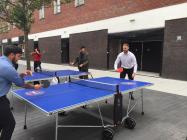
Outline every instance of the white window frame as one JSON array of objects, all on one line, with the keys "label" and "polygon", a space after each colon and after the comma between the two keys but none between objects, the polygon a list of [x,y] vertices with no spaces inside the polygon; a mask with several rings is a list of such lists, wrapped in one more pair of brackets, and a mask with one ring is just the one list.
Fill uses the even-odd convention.
[{"label": "white window frame", "polygon": [[11,29],[11,24],[9,23],[7,23],[7,30],[10,31]]},{"label": "white window frame", "polygon": [[77,7],[85,4],[85,0],[75,0],[75,7]]},{"label": "white window frame", "polygon": [[45,8],[43,4],[39,10],[39,19],[44,19],[45,17]]},{"label": "white window frame", "polygon": [[61,12],[61,0],[55,0],[57,1],[53,1],[54,5],[54,14],[57,14]]}]

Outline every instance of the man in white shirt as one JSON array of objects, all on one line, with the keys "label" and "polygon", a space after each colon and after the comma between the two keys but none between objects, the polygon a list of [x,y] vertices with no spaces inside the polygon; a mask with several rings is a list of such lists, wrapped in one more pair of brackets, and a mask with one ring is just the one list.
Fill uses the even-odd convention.
[{"label": "man in white shirt", "polygon": [[[129,50],[129,45],[128,43],[124,43],[123,46],[123,52],[122,52],[118,55],[116,60],[114,64],[114,69],[117,70],[119,65],[124,69],[122,70],[124,71],[120,72],[120,78],[125,78],[126,76],[127,75],[128,75],[128,79],[130,80],[134,80],[135,74],[136,76],[137,68],[137,63],[135,55],[131,52]],[[135,99],[134,98],[131,93],[131,99]]]}]

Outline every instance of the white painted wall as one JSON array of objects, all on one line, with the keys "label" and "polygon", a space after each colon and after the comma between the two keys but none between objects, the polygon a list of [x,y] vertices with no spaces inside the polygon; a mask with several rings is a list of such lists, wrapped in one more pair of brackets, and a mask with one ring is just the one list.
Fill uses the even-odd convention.
[{"label": "white painted wall", "polygon": [[13,42],[18,42],[19,38],[18,40],[18,37],[15,37],[10,40]]},{"label": "white painted wall", "polygon": [[7,43],[8,41],[9,40],[6,39],[2,40],[2,43]]},{"label": "white painted wall", "polygon": [[98,21],[69,27],[55,30],[38,33],[29,35],[29,39],[33,39],[36,41],[40,38],[48,37],[52,36],[56,36],[60,35],[63,38],[68,38],[70,34],[77,33],[92,31],[98,30],[107,29],[109,34],[114,33],[125,32],[130,31],[143,30],[148,29],[161,28],[165,27],[165,21],[168,20],[183,18],[187,17],[187,2],[185,3],[171,6],[160,8],[155,9],[137,13],[127,15]]}]

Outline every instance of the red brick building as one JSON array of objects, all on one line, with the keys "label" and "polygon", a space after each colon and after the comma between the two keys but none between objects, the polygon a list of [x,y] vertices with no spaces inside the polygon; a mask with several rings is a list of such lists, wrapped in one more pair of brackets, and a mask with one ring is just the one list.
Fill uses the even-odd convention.
[{"label": "red brick building", "polygon": [[[67,63],[74,58],[77,54],[79,47],[83,45],[86,46],[89,52],[90,60],[90,65],[92,68],[107,69],[113,68],[113,64],[117,54],[121,51],[121,44],[124,42],[129,42],[131,49],[135,54],[137,58],[139,70],[159,73],[163,77],[187,80],[187,66],[180,67],[181,60],[186,65],[187,61],[185,57],[187,50],[187,30],[185,24],[187,24],[187,0],[103,0],[77,0],[67,4],[56,5],[56,7],[48,7],[43,10],[36,11],[34,16],[35,22],[32,26],[32,30],[29,36],[30,41],[29,45],[32,50],[34,46],[39,46],[43,53],[43,62],[52,63]],[[2,46],[8,43],[21,43],[23,33],[14,27],[9,32],[0,34],[0,39],[2,42]],[[176,56],[174,60],[172,55]],[[171,65],[174,61],[175,65]]]}]

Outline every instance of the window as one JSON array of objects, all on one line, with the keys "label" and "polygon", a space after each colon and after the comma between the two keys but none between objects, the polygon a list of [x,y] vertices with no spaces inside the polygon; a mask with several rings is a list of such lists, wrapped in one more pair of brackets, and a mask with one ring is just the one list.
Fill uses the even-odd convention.
[{"label": "window", "polygon": [[7,23],[7,28],[9,32],[11,30],[11,26],[10,23]]},{"label": "window", "polygon": [[61,11],[61,0],[55,0],[54,3],[54,14],[60,13]]},{"label": "window", "polygon": [[40,10],[39,11],[39,19],[43,19],[44,17],[44,13],[45,15],[44,10],[44,5],[42,5]]},{"label": "window", "polygon": [[77,7],[85,4],[85,0],[75,0],[75,7]]}]

